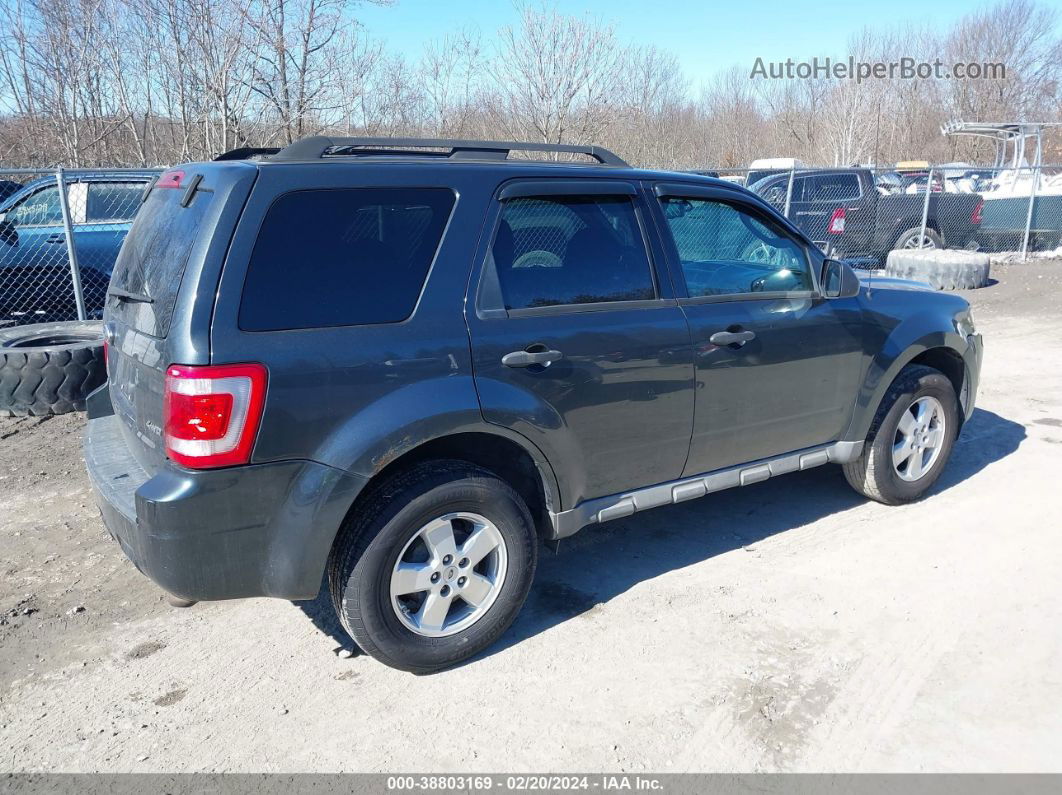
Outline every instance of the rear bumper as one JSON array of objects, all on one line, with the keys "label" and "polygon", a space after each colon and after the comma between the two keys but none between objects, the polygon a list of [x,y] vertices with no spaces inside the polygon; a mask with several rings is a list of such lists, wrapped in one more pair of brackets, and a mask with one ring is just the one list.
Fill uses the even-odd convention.
[{"label": "rear bumper", "polygon": [[137,568],[165,590],[186,599],[207,600],[262,596],[309,600],[317,596],[332,542],[345,515],[365,479],[315,462],[293,461],[261,464],[210,471],[191,471],[169,464],[151,477],[139,466],[128,449],[117,417],[110,415],[89,420],[85,443],[86,466],[105,525]]}]

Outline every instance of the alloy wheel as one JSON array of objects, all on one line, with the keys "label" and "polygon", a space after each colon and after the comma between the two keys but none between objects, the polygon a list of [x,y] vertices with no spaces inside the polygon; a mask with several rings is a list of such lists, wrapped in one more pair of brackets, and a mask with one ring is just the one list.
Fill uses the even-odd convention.
[{"label": "alloy wheel", "polygon": [[485,517],[473,513],[457,512],[443,515],[427,523],[412,536],[395,563],[390,580],[390,600],[395,613],[404,626],[416,634],[429,637],[446,637],[466,629],[484,616],[494,603],[505,581],[508,557],[505,541],[497,527]]},{"label": "alloy wheel", "polygon": [[917,481],[930,471],[940,456],[945,436],[945,412],[942,404],[936,397],[924,396],[914,401],[902,415],[898,424],[893,445],[892,459],[894,470],[902,480],[910,482]]}]

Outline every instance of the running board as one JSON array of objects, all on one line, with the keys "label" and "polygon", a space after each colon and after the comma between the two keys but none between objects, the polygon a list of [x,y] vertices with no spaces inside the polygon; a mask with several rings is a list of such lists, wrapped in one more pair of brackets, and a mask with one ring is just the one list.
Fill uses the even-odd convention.
[{"label": "running board", "polygon": [[553,541],[570,536],[585,526],[630,516],[639,511],[698,498],[710,493],[763,481],[778,475],[809,469],[828,463],[847,463],[859,457],[864,443],[841,441],[691,477],[663,483],[630,492],[583,501],[570,510],[550,514],[553,527]]}]

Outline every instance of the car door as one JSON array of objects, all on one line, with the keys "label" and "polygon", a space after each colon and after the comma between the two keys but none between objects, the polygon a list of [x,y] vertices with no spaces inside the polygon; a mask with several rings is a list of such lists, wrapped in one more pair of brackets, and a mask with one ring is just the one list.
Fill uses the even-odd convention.
[{"label": "car door", "polygon": [[39,188],[15,203],[5,212],[4,219],[17,233],[8,241],[3,257],[4,264],[19,265],[45,264],[66,258],[64,229],[58,187],[54,185],[47,185]]},{"label": "car door", "polygon": [[565,510],[581,501],[679,477],[688,453],[693,417],[693,366],[690,333],[665,270],[656,266],[662,253],[646,235],[645,209],[633,183],[617,180],[517,180],[506,183],[496,197],[483,247],[479,277],[473,277],[467,312],[476,382],[485,419],[520,433],[540,448],[555,470]]},{"label": "car door", "polygon": [[6,232],[0,239],[0,311],[3,317],[14,316],[18,318],[36,317],[48,319],[74,301],[58,187],[52,184],[39,187],[13,203],[4,214]]},{"label": "car door", "polygon": [[862,354],[861,310],[857,299],[826,299],[819,293],[817,270],[823,260],[796,232],[758,202],[739,190],[677,184],[655,184],[655,217],[662,230],[680,303],[690,323],[696,371],[696,398],[694,432],[685,475],[693,475],[839,440],[849,420],[855,401]]}]

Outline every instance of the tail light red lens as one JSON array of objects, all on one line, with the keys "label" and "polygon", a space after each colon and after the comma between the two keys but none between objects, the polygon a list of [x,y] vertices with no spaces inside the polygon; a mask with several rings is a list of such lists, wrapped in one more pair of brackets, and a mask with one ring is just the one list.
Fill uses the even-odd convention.
[{"label": "tail light red lens", "polygon": [[831,234],[841,234],[845,231],[846,211],[844,207],[835,209],[829,220],[827,231]]},{"label": "tail light red lens", "polygon": [[981,225],[983,218],[982,216],[984,207],[984,201],[982,200],[976,204],[971,216],[971,222],[975,225]]},{"label": "tail light red lens", "polygon": [[189,468],[204,469],[245,464],[249,462],[264,406],[267,382],[267,370],[260,363],[211,366],[170,365],[166,374],[164,402],[164,436],[167,455],[176,462]]}]

